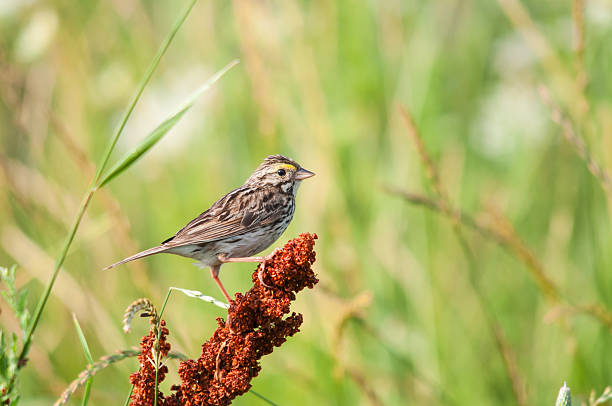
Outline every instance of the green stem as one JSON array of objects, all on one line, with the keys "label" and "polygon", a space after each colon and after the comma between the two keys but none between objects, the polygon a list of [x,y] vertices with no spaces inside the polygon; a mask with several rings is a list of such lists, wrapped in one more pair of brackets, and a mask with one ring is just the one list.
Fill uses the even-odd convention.
[{"label": "green stem", "polygon": [[158,323],[160,322],[165,309],[170,295],[173,290],[172,287],[168,289],[168,292],[163,303],[162,307],[158,316]]},{"label": "green stem", "polygon": [[128,406],[130,402],[132,393],[133,393],[134,385],[132,385],[130,391],[126,400],[124,406]]},{"label": "green stem", "polygon": [[147,70],[139,85],[139,87],[130,104],[122,120],[118,129],[114,135],[108,147],[101,163],[98,168],[94,177],[94,184],[97,184],[114,148],[134,109],[146,86],[149,82],[161,59],[164,55],[173,39],[193,8],[197,0],[191,0],[188,6],[180,17],[175,23],[170,33],[165,39]]},{"label": "green stem", "polygon": [[277,404],[272,401],[268,399],[262,395],[252,390],[248,392],[259,398],[270,405],[274,406],[278,406]]},{"label": "green stem", "polygon": [[[169,288],[166,296],[159,314],[158,317],[156,329],[156,339],[155,346],[159,341],[159,337],[160,333],[162,316],[165,309],[171,293],[173,289]],[[156,349],[155,355],[156,353],[155,368],[156,368],[155,375],[155,385],[154,402],[154,406],[157,406],[158,396],[158,385],[159,359],[159,351]]]},{"label": "green stem", "polygon": [[[33,334],[37,326],[44,308],[47,302],[56,279],[67,255],[69,249],[74,239],[77,230],[94,193],[94,189],[90,189],[85,198],[82,202],[77,215],[72,225],[59,258],[57,260],[50,280],[47,285],[42,297],[38,303],[35,314],[26,334],[23,344],[22,350],[19,356],[18,360],[19,370],[23,365],[26,357],[29,351]],[[16,370],[9,382],[7,392],[10,392],[16,378],[18,369]]]},{"label": "green stem", "polygon": [[11,390],[16,380],[18,372],[24,365],[31,343],[33,334],[37,327],[41,316],[57,277],[66,257],[87,208],[94,194],[97,189],[96,185],[99,180],[102,173],[105,168],[117,142],[126,124],[151,77],[176,34],[190,13],[197,0],[190,0],[189,5],[181,15],[174,25],[171,31],[165,39],[153,60],[150,64],[124,116],[118,129],[114,135],[103,157],[94,177],[90,188],[82,202],[76,217],[72,225],[61,253],[56,262],[52,275],[38,304],[32,321],[23,342],[23,346],[18,359],[18,367],[11,376],[7,388],[7,394]]},{"label": "green stem", "polygon": [[82,406],[87,406],[90,394],[92,383],[92,378],[89,378],[87,381],[83,397]]}]

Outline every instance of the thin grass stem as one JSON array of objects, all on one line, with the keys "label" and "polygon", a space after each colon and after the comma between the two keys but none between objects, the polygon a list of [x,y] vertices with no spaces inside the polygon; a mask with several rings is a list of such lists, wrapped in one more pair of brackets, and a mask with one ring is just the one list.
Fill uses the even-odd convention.
[{"label": "thin grass stem", "polygon": [[178,31],[190,13],[197,0],[190,0],[190,2],[175,24],[170,32],[166,37],[152,61],[149,65],[145,74],[142,79],[136,92],[133,97],[131,102],[118,128],[110,142],[94,177],[93,184],[96,184],[100,178],[105,168],[117,142],[131,115],[146,86],[149,82],[158,65]]},{"label": "thin grass stem", "polygon": [[124,406],[129,406],[129,405],[131,398],[132,392],[133,394],[134,385],[131,385],[129,393],[124,404]]},{"label": "thin grass stem", "polygon": [[[161,324],[162,316],[168,302],[172,290],[171,287],[168,291],[160,311],[159,315],[157,319],[157,323],[155,331],[156,337],[156,343],[159,343],[159,338],[161,331]],[[156,348],[155,355],[155,384],[154,401],[154,405],[157,406],[158,398],[158,383],[160,355],[160,351]]]},{"label": "thin grass stem", "polygon": [[113,137],[104,155],[93,179],[89,190],[86,194],[77,213],[77,215],[71,227],[61,252],[56,262],[51,277],[37,306],[31,323],[23,342],[23,346],[18,359],[19,368],[11,375],[7,387],[7,393],[9,393],[14,385],[19,371],[24,364],[30,348],[33,334],[36,329],[60,270],[65,260],[70,247],[95,191],[95,185],[99,179],[130,116],[144,89],[176,34],[186,19],[195,4],[196,0],[191,0],[188,6],[177,21],[171,31],[166,37],[160,49],[149,66],[130,105],[123,118],[119,128]]},{"label": "thin grass stem", "polygon": [[[101,357],[99,361],[95,362],[85,370],[81,372],[77,378],[73,381],[71,383],[56,402],[53,406],[60,406],[66,404],[72,395],[82,386],[86,383],[87,379],[94,376],[99,372],[111,365],[129,358],[136,357],[140,354],[140,349],[128,349],[126,350],[118,351],[115,353]],[[171,351],[168,354],[168,358],[183,361],[187,359],[185,355],[181,353]],[[129,394],[128,399],[126,405],[129,404]],[[130,394],[131,395],[133,389],[133,385]]]},{"label": "thin grass stem", "polygon": [[[80,342],[88,362],[88,369],[92,366],[94,362],[86,339],[81,327],[75,314],[73,312],[73,319],[78,336]],[[89,377],[87,380],[86,386],[84,392],[82,403],[83,406],[87,406],[91,389],[93,378]]]},{"label": "thin grass stem", "polygon": [[453,208],[449,197],[441,183],[439,173],[424,144],[418,129],[410,113],[404,107],[399,110],[403,117],[409,134],[415,145],[428,179],[434,190],[437,200],[437,207],[450,219],[454,233],[468,262],[468,279],[476,297],[488,327],[504,364],[504,368],[511,385],[510,389],[518,405],[526,405],[527,402],[524,383],[519,373],[515,360],[515,355],[505,340],[502,329],[491,309],[489,302],[480,283],[478,272],[478,262],[463,233],[461,218],[458,211]]},{"label": "thin grass stem", "polygon": [[[84,214],[93,196],[94,191],[90,190],[82,202],[76,217],[71,228],[59,257],[56,262],[52,275],[38,304],[31,323],[23,342],[23,346],[18,359],[18,364],[23,365],[24,361],[28,354],[32,339],[33,334],[36,329],[44,308],[47,302],[56,279],[63,264]],[[11,376],[8,386],[8,393],[16,381],[18,370]]]},{"label": "thin grass stem", "polygon": [[257,392],[252,390],[250,390],[249,393],[257,397],[262,400],[266,403],[273,406],[277,406],[279,405],[275,403]]}]

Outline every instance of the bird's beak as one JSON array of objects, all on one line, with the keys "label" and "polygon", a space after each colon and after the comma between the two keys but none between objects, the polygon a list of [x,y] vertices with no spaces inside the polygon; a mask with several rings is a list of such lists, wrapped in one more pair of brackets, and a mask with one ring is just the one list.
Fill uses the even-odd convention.
[{"label": "bird's beak", "polygon": [[300,181],[313,176],[316,174],[303,168],[301,168],[296,172],[295,176],[295,180],[296,180]]}]

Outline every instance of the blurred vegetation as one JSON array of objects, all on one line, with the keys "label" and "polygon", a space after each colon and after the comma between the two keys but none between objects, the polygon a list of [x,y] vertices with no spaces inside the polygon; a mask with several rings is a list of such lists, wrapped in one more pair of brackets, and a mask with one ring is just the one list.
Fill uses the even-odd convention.
[{"label": "blurred vegetation", "polygon": [[[608,0],[479,0],[332,2],[234,0],[230,2],[198,1],[145,90],[110,162],[132,149],[201,84],[235,57],[242,61],[192,108],[175,128],[141,160],[94,195],[36,331],[19,383],[22,405],[51,404],[88,364],[72,319],[77,317],[94,359],[135,345],[148,328],[144,321],[125,336],[120,322],[126,305],[143,296],[160,305],[171,285],[219,296],[209,275],[178,256],[156,256],[104,273],[102,267],[165,240],[224,193],[241,184],[267,154],[284,153],[318,174],[301,186],[295,219],[277,245],[304,231],[317,232],[319,286],[298,298],[296,310],[304,313],[303,331],[263,361],[262,373],[253,382],[255,390],[278,404],[483,404],[552,404],[564,380],[578,403],[612,383],[612,315],[611,187],[612,135],[612,2]],[[3,0],[0,9],[0,266],[17,265],[15,290],[28,289],[28,303],[37,303],[99,161],[153,55],[187,2],[119,1]],[[223,310],[187,296],[172,295],[165,313],[173,349],[194,358]],[[89,396],[90,404],[122,404],[129,393],[128,375],[138,367],[134,358],[113,364],[96,375]],[[250,264],[225,265],[220,277],[230,292],[248,289]],[[4,298],[0,318],[4,338],[23,329]],[[261,404],[254,396],[244,395],[235,405]],[[176,361],[171,361],[169,382],[176,381]],[[82,390],[71,401],[79,404]]]}]

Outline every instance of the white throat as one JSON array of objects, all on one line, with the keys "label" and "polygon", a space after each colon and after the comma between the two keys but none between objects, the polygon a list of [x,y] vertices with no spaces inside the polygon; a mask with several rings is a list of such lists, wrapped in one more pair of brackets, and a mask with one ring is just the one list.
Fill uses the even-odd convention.
[{"label": "white throat", "polygon": [[299,187],[301,183],[301,181],[295,181],[294,184],[293,190],[293,194],[294,198],[295,198]]}]

